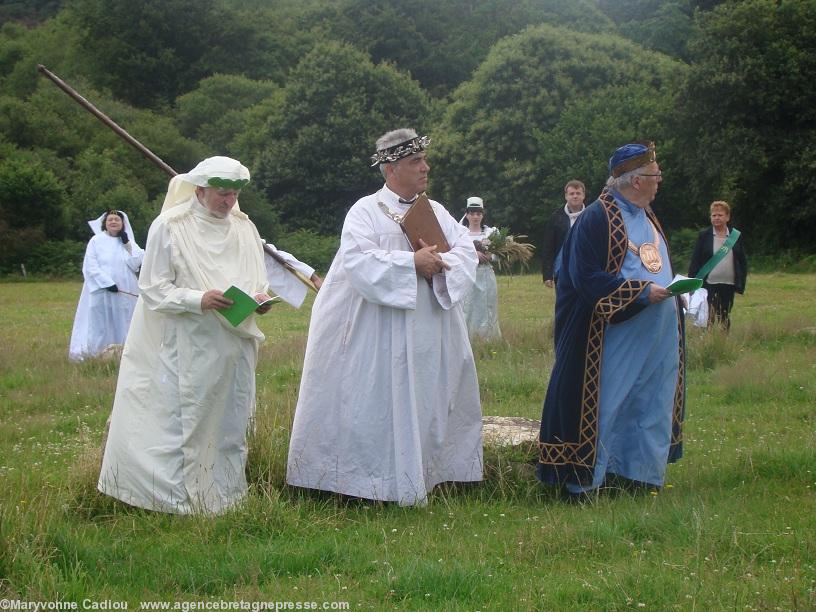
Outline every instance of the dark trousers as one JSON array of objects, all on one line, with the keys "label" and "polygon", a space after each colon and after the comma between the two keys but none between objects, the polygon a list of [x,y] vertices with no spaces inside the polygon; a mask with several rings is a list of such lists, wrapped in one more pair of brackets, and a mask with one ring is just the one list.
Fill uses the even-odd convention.
[{"label": "dark trousers", "polygon": [[708,294],[707,300],[709,308],[709,326],[716,324],[721,325],[727,332],[730,328],[730,311],[733,307],[735,292],[734,285],[724,284],[711,284],[705,283],[704,286],[707,290]]}]

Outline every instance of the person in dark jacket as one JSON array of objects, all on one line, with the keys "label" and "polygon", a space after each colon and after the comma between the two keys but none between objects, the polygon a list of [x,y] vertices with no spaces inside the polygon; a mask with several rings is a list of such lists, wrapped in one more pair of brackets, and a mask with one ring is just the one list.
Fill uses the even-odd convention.
[{"label": "person in dark jacket", "polygon": [[560,259],[559,254],[567,233],[578,217],[584,211],[585,187],[581,181],[571,180],[566,185],[564,189],[566,204],[554,211],[545,230],[542,252],[542,272],[544,284],[552,289],[557,274],[557,270]]},{"label": "person in dark jacket", "polygon": [[[744,294],[747,275],[747,262],[742,238],[738,238],[722,260],[705,275],[703,287],[708,291],[707,299],[709,307],[709,325],[717,323],[723,327],[726,331],[730,329],[730,312],[733,306],[735,293]],[[710,217],[712,226],[703,230],[699,233],[689,269],[689,277],[697,277],[700,270],[723,245],[734,230],[727,225],[730,220],[730,207],[726,201],[714,201],[710,207]]]}]

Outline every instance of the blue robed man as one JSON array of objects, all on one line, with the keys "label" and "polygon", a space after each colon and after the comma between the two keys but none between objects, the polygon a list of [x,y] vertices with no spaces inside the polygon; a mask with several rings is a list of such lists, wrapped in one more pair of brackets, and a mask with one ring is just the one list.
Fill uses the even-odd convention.
[{"label": "blue robed man", "polygon": [[562,268],[556,288],[555,339],[556,357],[542,413],[537,476],[542,482],[561,486],[571,496],[584,496],[604,485],[636,489],[662,487],[667,464],[678,460],[682,453],[681,438],[685,396],[684,373],[684,325],[680,300],[666,289],[673,277],[665,234],[651,208],[662,178],[653,143],[630,143],[617,149],[609,160],[609,179],[599,198],[585,210],[568,234],[562,252]]}]

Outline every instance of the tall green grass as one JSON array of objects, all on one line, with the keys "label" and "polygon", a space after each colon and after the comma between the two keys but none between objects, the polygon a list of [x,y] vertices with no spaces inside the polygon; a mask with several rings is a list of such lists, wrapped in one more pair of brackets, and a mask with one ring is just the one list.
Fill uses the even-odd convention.
[{"label": "tall green grass", "polygon": [[[41,601],[128,600],[133,610],[141,600],[348,601],[352,609],[520,610],[667,610],[810,610],[816,608],[816,541],[813,518],[816,507],[816,305],[813,298],[814,275],[751,275],[747,295],[737,297],[731,334],[690,327],[685,458],[669,468],[667,486],[657,494],[602,496],[583,506],[568,505],[533,479],[534,446],[485,450],[485,481],[477,486],[438,486],[426,508],[402,508],[285,487],[284,480],[289,431],[297,396],[309,311],[279,308],[261,320],[267,338],[258,369],[258,406],[250,441],[248,499],[232,511],[216,518],[167,516],[130,508],[96,493],[102,438],[118,371],[115,363],[68,364],[66,357],[71,323],[80,283],[0,283],[0,591],[0,596]],[[552,293],[533,275],[499,278],[502,341],[475,344],[484,413],[538,418],[552,363]]]}]

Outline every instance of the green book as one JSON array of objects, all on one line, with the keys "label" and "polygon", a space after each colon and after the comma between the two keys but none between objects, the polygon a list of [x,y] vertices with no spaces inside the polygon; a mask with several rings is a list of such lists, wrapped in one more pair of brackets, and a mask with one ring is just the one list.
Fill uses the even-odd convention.
[{"label": "green book", "polygon": [[672,282],[665,288],[670,291],[672,295],[676,295],[693,292],[703,286],[703,280],[698,278],[691,278],[676,274]]},{"label": "green book", "polygon": [[217,310],[234,326],[237,326],[258,308],[267,304],[274,303],[281,299],[277,296],[270,298],[261,303],[257,302],[254,297],[233,285],[224,292],[224,296],[233,301],[232,305],[226,308]]}]

